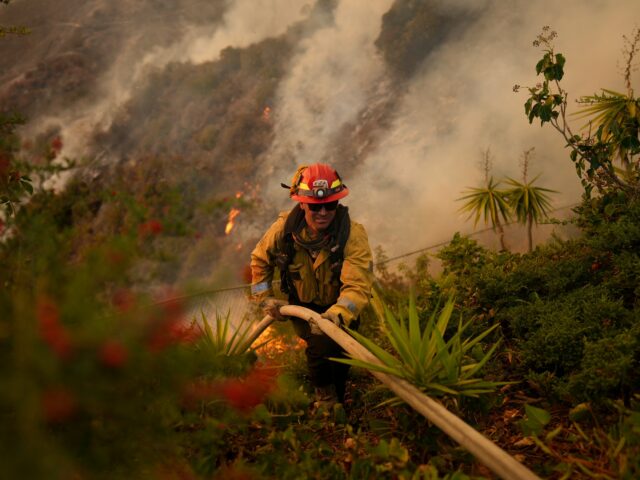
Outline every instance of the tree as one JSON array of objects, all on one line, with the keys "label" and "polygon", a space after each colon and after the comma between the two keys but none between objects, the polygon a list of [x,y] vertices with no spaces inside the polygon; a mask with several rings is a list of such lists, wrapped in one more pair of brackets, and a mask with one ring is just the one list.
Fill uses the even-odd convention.
[{"label": "tree", "polygon": [[530,253],[533,249],[532,230],[533,223],[537,224],[542,220],[548,216],[551,205],[548,193],[558,193],[554,191],[546,188],[535,186],[535,182],[539,177],[539,175],[528,182],[528,174],[529,162],[533,153],[534,148],[524,151],[522,164],[523,170],[523,181],[520,182],[512,178],[507,178],[506,182],[512,187],[506,191],[507,201],[518,222],[527,225],[528,243],[528,250]]},{"label": "tree", "polygon": [[[74,164],[71,160],[66,159],[62,162],[52,163],[56,158],[62,149],[62,141],[59,136],[53,138],[42,153],[42,157],[47,163],[43,165],[37,165],[20,155],[21,145],[21,140],[17,132],[18,128],[26,123],[25,117],[18,113],[0,111],[0,235],[5,231],[5,222],[10,223],[15,215],[18,207],[23,200],[34,193],[34,188],[32,177],[39,178],[40,184],[35,190],[43,190],[43,181],[56,173],[72,168]],[[25,34],[30,32],[24,27],[6,27],[0,26],[0,39],[8,33]],[[0,5],[8,5],[11,0],[0,0]]]},{"label": "tree", "polygon": [[[625,80],[628,92],[624,94],[601,88],[602,93],[581,97],[577,102],[583,106],[576,114],[591,119],[585,126],[587,130],[578,135],[573,132],[567,121],[568,94],[560,84],[564,74],[565,57],[559,53],[555,53],[553,43],[557,33],[545,25],[542,32],[533,43],[536,47],[543,46],[544,57],[536,64],[536,73],[543,76],[543,81],[534,87],[528,87],[530,95],[524,106],[530,123],[539,118],[541,125],[549,123],[562,135],[571,149],[570,157],[574,164],[588,198],[595,187],[600,192],[617,189],[636,197],[640,195],[640,99],[633,96],[630,79],[635,55],[640,49],[640,29],[636,29],[631,40],[624,37],[626,46],[624,52],[626,57]],[[613,165],[616,159],[621,161],[622,169]],[[515,85],[513,90],[517,92],[521,86]]]},{"label": "tree", "polygon": [[470,212],[469,218],[475,214],[474,225],[475,227],[482,216],[486,225],[491,222],[493,230],[498,231],[502,250],[506,250],[505,237],[503,224],[508,222],[510,218],[509,207],[505,192],[499,189],[500,182],[494,182],[493,177],[489,175],[491,168],[491,156],[489,148],[482,152],[483,156],[482,164],[485,176],[485,186],[477,188],[469,188],[465,191],[467,194],[457,200],[466,201],[460,210],[464,212]]}]

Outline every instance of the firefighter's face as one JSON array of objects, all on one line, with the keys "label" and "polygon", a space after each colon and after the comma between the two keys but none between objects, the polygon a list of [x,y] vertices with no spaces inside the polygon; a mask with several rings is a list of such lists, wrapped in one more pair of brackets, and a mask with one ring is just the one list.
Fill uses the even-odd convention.
[{"label": "firefighter's face", "polygon": [[[335,207],[329,211],[323,204],[315,204],[319,206],[310,208],[309,204],[301,203],[301,207],[305,214],[305,220],[309,228],[315,233],[321,232],[327,229],[335,217],[336,213]],[[319,210],[312,210],[312,208],[319,208]]]}]

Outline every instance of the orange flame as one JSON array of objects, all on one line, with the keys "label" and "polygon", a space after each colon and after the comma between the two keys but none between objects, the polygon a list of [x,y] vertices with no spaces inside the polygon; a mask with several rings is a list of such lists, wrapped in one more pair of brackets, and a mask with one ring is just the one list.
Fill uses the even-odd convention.
[{"label": "orange flame", "polygon": [[240,212],[240,210],[234,207],[232,207],[228,215],[228,221],[225,228],[225,235],[229,235],[234,227],[235,223],[235,219],[238,215]]},{"label": "orange flame", "polygon": [[236,191],[235,197],[236,199],[240,199],[243,195],[243,192],[242,191],[238,191],[237,193]]},{"label": "orange flame", "polygon": [[261,356],[267,359],[274,360],[281,356],[287,352],[303,350],[306,345],[302,339],[298,337],[288,339],[276,332],[273,328],[268,328],[262,335],[259,340],[259,343],[269,342],[262,345],[257,349],[257,353]]},{"label": "orange flame", "polygon": [[271,110],[272,109],[268,106],[266,106],[263,111],[262,116],[263,120],[267,120],[266,121],[270,120]]}]

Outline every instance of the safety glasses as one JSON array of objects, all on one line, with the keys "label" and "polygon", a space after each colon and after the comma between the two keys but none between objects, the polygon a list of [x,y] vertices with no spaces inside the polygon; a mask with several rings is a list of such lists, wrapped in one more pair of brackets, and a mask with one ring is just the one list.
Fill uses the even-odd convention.
[{"label": "safety glasses", "polygon": [[320,203],[307,203],[308,206],[311,211],[315,212],[319,212],[323,208],[324,208],[328,211],[332,211],[336,210],[337,207],[339,202],[337,201],[332,201],[334,202]]}]

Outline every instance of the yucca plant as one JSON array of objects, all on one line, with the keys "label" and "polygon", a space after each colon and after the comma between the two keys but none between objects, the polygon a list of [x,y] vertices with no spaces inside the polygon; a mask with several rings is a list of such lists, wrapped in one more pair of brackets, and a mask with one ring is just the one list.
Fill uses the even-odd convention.
[{"label": "yucca plant", "polygon": [[507,178],[506,181],[510,188],[506,191],[509,204],[519,223],[526,224],[527,228],[528,242],[528,251],[531,252],[533,248],[532,231],[533,223],[537,224],[548,216],[551,207],[551,203],[548,193],[558,193],[553,190],[534,185],[539,175],[529,182],[520,182],[512,178]]},{"label": "yucca plant", "polygon": [[522,169],[522,182],[516,180],[512,178],[507,178],[506,181],[511,188],[505,190],[506,198],[509,205],[518,222],[527,226],[528,242],[528,251],[531,252],[533,248],[532,230],[534,222],[536,225],[547,217],[551,208],[551,202],[549,193],[558,193],[553,190],[535,185],[539,175],[529,181],[528,176],[529,165],[533,154],[534,148],[532,148],[523,152]]},{"label": "yucca plant", "polygon": [[503,225],[508,222],[510,217],[509,206],[504,191],[499,189],[500,182],[494,182],[493,177],[489,177],[484,187],[469,188],[464,192],[467,194],[457,200],[465,201],[465,203],[459,211],[470,213],[470,217],[475,215],[474,226],[478,223],[481,217],[483,217],[485,224],[491,222],[492,228],[499,232],[501,246],[502,250],[506,250],[505,237]]},{"label": "yucca plant", "polygon": [[474,397],[495,391],[496,387],[507,383],[483,380],[477,374],[492,356],[499,345],[499,340],[478,360],[471,355],[472,349],[477,352],[480,342],[497,328],[497,324],[487,329],[477,336],[463,340],[463,334],[473,320],[464,323],[459,319],[457,331],[446,341],[445,333],[449,325],[454,307],[454,299],[450,298],[439,313],[436,308],[422,330],[421,327],[413,293],[409,299],[408,316],[408,323],[401,316],[397,319],[389,309],[385,307],[385,319],[386,335],[395,352],[391,354],[357,332],[349,330],[351,335],[378,358],[381,364],[371,363],[353,358],[335,360],[346,364],[393,375],[406,380],[428,395],[441,396],[445,395]]}]

